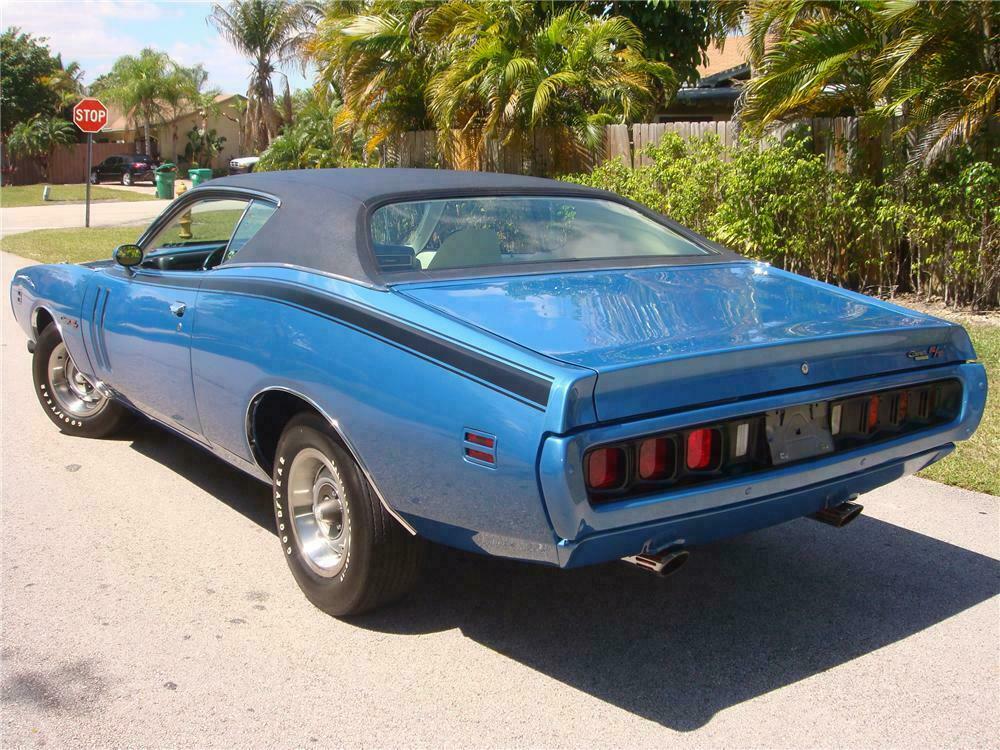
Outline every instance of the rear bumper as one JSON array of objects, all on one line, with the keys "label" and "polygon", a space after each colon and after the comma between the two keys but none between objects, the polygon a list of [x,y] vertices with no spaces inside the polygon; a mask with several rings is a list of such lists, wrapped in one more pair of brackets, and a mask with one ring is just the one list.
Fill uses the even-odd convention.
[{"label": "rear bumper", "polygon": [[948,445],[833,481],[767,498],[732,505],[674,518],[667,521],[592,535],[578,542],[563,542],[557,547],[560,567],[575,567],[607,561],[635,554],[645,549],[659,550],[672,546],[687,546],[701,544],[764,528],[809,515],[827,507],[832,507],[900,478],[917,472],[952,452],[954,445]]},{"label": "rear bumper", "polygon": [[[982,416],[987,393],[985,369],[979,364],[960,364],[811,389],[593,429],[566,436],[552,436],[543,443],[539,465],[541,487],[548,514],[558,541],[560,565],[579,565],[637,553],[646,545],[658,547],[673,543],[692,544],[730,536],[811,513],[918,470],[949,453],[955,442],[971,437]],[[589,504],[583,482],[582,456],[589,446],[763,411],[836,398],[865,391],[908,385],[948,378],[959,379],[963,385],[963,404],[954,421],[922,432],[754,475],[685,488],[596,507]]]}]

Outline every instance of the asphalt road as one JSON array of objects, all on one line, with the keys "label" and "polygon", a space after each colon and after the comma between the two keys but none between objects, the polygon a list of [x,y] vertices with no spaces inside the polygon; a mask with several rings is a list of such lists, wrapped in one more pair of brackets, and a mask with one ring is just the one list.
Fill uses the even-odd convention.
[{"label": "asphalt road", "polygon": [[[311,607],[296,589],[273,536],[267,489],[155,427],[139,427],[118,440],[90,441],[62,436],[45,418],[33,395],[23,336],[2,301],[2,690],[0,746],[10,747],[436,746],[671,747],[682,746],[855,747],[998,746],[1000,742],[1000,532],[998,499],[912,478],[864,497],[865,515],[842,531],[806,519],[696,550],[686,568],[664,581],[619,564],[567,572],[442,553],[427,572],[424,585],[402,604],[352,622],[334,620]],[[3,295],[17,262],[4,255]]]}]

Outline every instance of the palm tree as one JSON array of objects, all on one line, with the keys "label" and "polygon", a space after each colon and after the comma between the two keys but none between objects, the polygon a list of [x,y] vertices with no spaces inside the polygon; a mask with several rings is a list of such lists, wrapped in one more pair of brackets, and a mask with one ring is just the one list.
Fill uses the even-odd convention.
[{"label": "palm tree", "polygon": [[147,47],[137,56],[126,55],[117,59],[110,72],[95,84],[96,93],[121,107],[129,120],[142,125],[146,155],[152,155],[150,129],[158,121],[162,121],[172,101],[176,101],[182,81],[177,73],[178,67],[167,54]]},{"label": "palm tree", "polygon": [[338,94],[343,104],[335,123],[352,134],[359,131],[367,134],[366,150],[371,151],[384,141],[407,130],[421,130],[433,127],[425,102],[424,93],[435,65],[436,47],[425,40],[419,32],[435,6],[416,0],[375,0],[371,3],[349,2],[330,4],[308,46],[309,54],[319,67],[319,79]]},{"label": "palm tree", "polygon": [[1000,97],[1000,4],[987,0],[960,2],[897,0],[879,7],[877,17],[889,40],[876,61],[879,74],[872,93],[881,100],[881,113],[888,116],[902,110],[908,114],[901,134],[915,132],[920,135],[913,157],[929,162],[938,157],[954,144],[971,141],[997,114]]},{"label": "palm tree", "polygon": [[251,72],[247,92],[247,112],[244,121],[244,141],[259,152],[264,150],[279,131],[281,119],[276,109],[272,77],[280,65],[293,59],[301,53],[316,9],[316,4],[286,0],[233,0],[226,5],[215,4],[208,20],[227,41],[242,54],[251,60]]},{"label": "palm tree", "polygon": [[748,4],[748,31],[753,76],[745,88],[738,107],[738,119],[755,133],[775,123],[815,116],[837,116],[848,110],[862,117],[859,138],[861,142],[862,172],[879,181],[882,167],[881,124],[869,118],[877,100],[872,88],[877,78],[875,63],[883,44],[882,29],[875,11],[876,0],[860,0],[848,3],[837,0],[819,0],[807,3],[784,0],[755,0]]},{"label": "palm tree", "polygon": [[818,115],[836,115],[849,110],[859,116],[863,172],[877,180],[881,178],[882,132],[886,120],[901,114],[903,124],[894,132],[898,138],[912,132],[920,136],[913,155],[925,161],[936,159],[955,143],[972,141],[997,114],[1000,91],[1000,3],[984,0],[957,1],[875,0],[792,2],[785,0],[754,0],[746,5],[754,75],[747,85],[738,108],[738,118],[756,132],[774,123]]},{"label": "palm tree", "polygon": [[426,95],[441,139],[446,148],[457,128],[457,145],[462,148],[475,147],[485,135],[505,142],[518,133],[530,132],[535,127],[550,127],[573,147],[595,148],[606,124],[636,121],[648,112],[654,101],[656,83],[672,88],[676,86],[673,70],[665,63],[645,59],[642,34],[630,20],[616,16],[595,18],[573,5],[559,14],[539,13],[539,7],[526,0],[474,2],[451,0],[435,10],[426,23],[426,36],[443,44],[448,48],[446,66],[433,76]]},{"label": "palm tree", "polygon": [[172,151],[175,162],[179,153],[178,142],[179,138],[178,123],[180,116],[186,112],[196,112],[200,119],[200,130],[204,133],[208,131],[208,119],[210,115],[218,114],[221,109],[217,102],[222,90],[215,87],[206,89],[209,74],[200,63],[190,67],[176,67],[176,79],[171,87],[165,102],[170,112],[172,145]]},{"label": "palm tree", "polygon": [[83,82],[84,71],[77,62],[73,61],[64,66],[60,56],[56,56],[59,66],[58,70],[44,79],[47,86],[56,93],[59,98],[59,109],[68,110],[83,96],[85,89]]},{"label": "palm tree", "polygon": [[36,115],[30,120],[16,124],[7,139],[8,148],[14,155],[29,157],[38,163],[44,181],[48,182],[48,161],[52,151],[56,146],[73,143],[76,139],[76,130],[69,121]]}]

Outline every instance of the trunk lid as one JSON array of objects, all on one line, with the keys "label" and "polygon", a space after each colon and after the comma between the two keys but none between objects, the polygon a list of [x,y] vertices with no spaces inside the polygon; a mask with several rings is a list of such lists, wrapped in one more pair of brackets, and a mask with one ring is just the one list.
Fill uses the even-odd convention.
[{"label": "trunk lid", "polygon": [[423,304],[550,357],[598,372],[593,401],[599,420],[608,421],[934,365],[976,358],[964,329],[939,319],[751,261],[719,264],[578,272],[401,285],[396,290]]}]

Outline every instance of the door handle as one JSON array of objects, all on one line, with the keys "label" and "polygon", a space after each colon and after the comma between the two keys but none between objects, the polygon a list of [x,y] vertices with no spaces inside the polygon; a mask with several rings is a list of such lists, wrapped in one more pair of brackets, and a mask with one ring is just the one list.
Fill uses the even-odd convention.
[{"label": "door handle", "polygon": [[186,310],[186,304],[179,302],[175,302],[170,305],[169,309],[172,314],[178,317],[182,317]]}]

